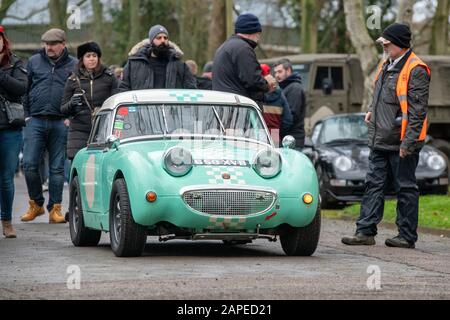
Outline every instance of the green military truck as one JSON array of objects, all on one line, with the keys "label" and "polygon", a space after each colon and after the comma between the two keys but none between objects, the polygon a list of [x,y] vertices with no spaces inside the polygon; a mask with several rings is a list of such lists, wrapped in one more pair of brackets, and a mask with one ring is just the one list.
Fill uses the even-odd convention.
[{"label": "green military truck", "polygon": [[[302,76],[307,103],[305,125],[307,133],[318,120],[331,114],[361,112],[364,89],[364,78],[359,59],[357,55],[339,54],[302,54],[261,60],[262,63],[272,64],[282,58],[287,58],[291,60],[294,70]],[[428,114],[430,123],[428,133],[431,138],[429,143],[441,150],[450,158],[450,56],[419,56],[430,66],[432,73]]]}]

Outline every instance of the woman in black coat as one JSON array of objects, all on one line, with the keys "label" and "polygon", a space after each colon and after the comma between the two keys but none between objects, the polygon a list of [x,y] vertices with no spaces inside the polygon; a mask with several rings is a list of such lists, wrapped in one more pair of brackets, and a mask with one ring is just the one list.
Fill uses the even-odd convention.
[{"label": "woman in black coat", "polygon": [[7,238],[16,238],[16,233],[11,224],[12,216],[12,208],[14,197],[14,176],[18,161],[19,154],[23,144],[22,131],[22,125],[17,126],[11,125],[8,119],[6,111],[5,103],[14,102],[21,104],[23,96],[27,93],[28,83],[27,71],[22,62],[17,56],[13,55],[10,49],[10,43],[6,36],[4,27],[0,25],[0,206],[3,235]]},{"label": "woman in black coat", "polygon": [[69,160],[73,160],[77,152],[86,146],[90,133],[92,125],[92,116],[95,111],[102,106],[104,101],[117,92],[118,82],[113,72],[105,67],[101,62],[102,53],[100,47],[94,42],[88,42],[78,47],[77,54],[79,62],[77,71],[68,78],[64,91],[61,108],[61,112],[70,117],[70,122],[67,145],[67,156]]}]

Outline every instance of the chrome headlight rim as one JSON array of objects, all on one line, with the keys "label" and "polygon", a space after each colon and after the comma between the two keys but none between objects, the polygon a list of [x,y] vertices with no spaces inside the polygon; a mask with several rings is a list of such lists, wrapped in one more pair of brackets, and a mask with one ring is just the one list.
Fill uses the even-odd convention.
[{"label": "chrome headlight rim", "polygon": [[[263,178],[268,179],[274,178],[280,174],[282,166],[282,159],[281,155],[278,151],[271,149],[265,149],[260,151],[255,155],[255,156],[252,162],[252,167],[257,174]],[[272,166],[271,168],[274,168],[273,172],[268,174],[269,173],[266,173],[262,172],[261,167],[262,163],[261,162],[262,157],[265,157],[267,153],[268,153],[277,158],[277,167]],[[276,158],[272,158],[273,161]]]},{"label": "chrome headlight rim", "polygon": [[[333,160],[333,166],[337,169],[342,172],[347,172],[351,170],[354,166],[354,164],[353,160],[349,157],[344,155],[341,155],[339,156]],[[342,161],[344,161],[346,165],[343,166]]]},{"label": "chrome headlight rim", "polygon": [[[446,159],[445,161],[444,157],[439,154],[431,154],[426,160],[427,167],[434,171],[440,171],[444,169],[445,169],[446,163]],[[432,162],[435,161],[434,163]],[[437,167],[436,165],[437,163]]]},{"label": "chrome headlight rim", "polygon": [[[164,153],[163,158],[163,166],[166,172],[172,176],[177,177],[181,177],[186,175],[192,170],[193,166],[193,160],[192,153],[188,149],[181,147],[176,146],[169,149]],[[178,164],[173,163],[172,157],[176,152],[180,152],[185,153],[184,159],[179,159],[184,163]],[[184,169],[177,170],[173,170],[173,166],[184,166]]]}]

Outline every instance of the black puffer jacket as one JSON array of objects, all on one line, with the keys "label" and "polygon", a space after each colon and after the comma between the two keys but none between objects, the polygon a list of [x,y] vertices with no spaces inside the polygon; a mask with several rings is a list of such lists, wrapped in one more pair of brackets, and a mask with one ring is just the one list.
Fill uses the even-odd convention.
[{"label": "black puffer jacket", "polygon": [[425,69],[421,67],[417,67],[413,69],[409,82],[408,89],[408,115],[409,121],[404,142],[400,141],[401,127],[401,118],[402,114],[399,100],[396,93],[396,89],[399,75],[411,53],[410,50],[391,70],[387,71],[388,63],[384,64],[383,71],[375,85],[374,95],[374,99],[369,109],[372,114],[371,120],[369,126],[369,147],[376,149],[392,151],[398,151],[401,147],[407,149],[411,152],[419,150],[423,147],[424,143],[416,141],[419,137],[423,122],[427,114],[430,78]]},{"label": "black puffer jacket", "polygon": [[[27,71],[22,61],[17,56],[13,55],[10,64],[0,68],[0,95],[5,99],[12,102],[22,103],[22,98],[27,93],[28,83]],[[21,129],[16,127],[12,127],[8,122],[4,103],[0,101],[0,130],[10,130]],[[0,100],[3,100],[1,96]]]},{"label": "black puffer jacket", "polygon": [[293,117],[293,124],[288,132],[288,134],[293,136],[296,140],[296,146],[302,148],[304,145],[305,134],[304,121],[306,110],[306,102],[305,95],[303,90],[301,76],[295,73],[290,76],[280,83],[280,87],[281,87],[290,107]]},{"label": "black puffer jacket", "polygon": [[[92,108],[97,108],[101,107],[104,101],[117,92],[118,82],[112,71],[103,66],[97,74],[90,75],[84,68],[78,70],[76,75],[72,74],[67,81],[64,91],[61,108],[61,112],[70,118],[70,122],[67,146],[67,155],[69,159],[73,159],[78,151],[86,146],[91,129],[92,123],[91,111],[88,105],[85,103],[81,112],[75,114],[70,102],[72,97],[75,93],[82,93],[81,88],[85,92],[86,97]],[[80,79],[81,89],[76,77]]]},{"label": "black puffer jacket", "polygon": [[252,99],[257,102],[262,103],[264,99],[264,93],[268,92],[269,88],[267,82],[261,74],[261,69],[254,50],[256,46],[255,42],[233,35],[217,50],[213,63],[213,90],[233,93],[245,96]]},{"label": "black puffer jacket", "polygon": [[[145,40],[133,48],[132,52],[124,69],[123,78],[120,84],[119,91],[122,92],[133,90],[150,89],[154,89],[154,72],[151,66],[149,59],[151,47],[149,41]],[[172,43],[168,43],[171,48],[167,66],[166,69],[166,76],[165,87],[172,89],[196,89],[196,80],[185,63],[180,59],[183,55],[182,51],[177,46]]]}]

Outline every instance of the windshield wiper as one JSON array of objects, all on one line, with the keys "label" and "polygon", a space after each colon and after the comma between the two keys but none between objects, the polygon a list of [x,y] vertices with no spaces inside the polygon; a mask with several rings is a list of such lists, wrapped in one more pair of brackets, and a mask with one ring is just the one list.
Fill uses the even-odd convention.
[{"label": "windshield wiper", "polygon": [[349,138],[344,138],[340,139],[335,139],[324,143],[324,144],[345,143],[357,142],[358,143],[366,143],[368,142],[367,139],[363,139]]},{"label": "windshield wiper", "polygon": [[165,111],[164,109],[165,105],[163,105],[161,106],[163,118],[165,128],[164,129],[164,136],[168,134],[168,127]]},{"label": "windshield wiper", "polygon": [[223,133],[223,135],[226,135],[226,131],[224,126],[221,120],[215,107],[214,106],[212,107],[216,118],[219,123]]}]

